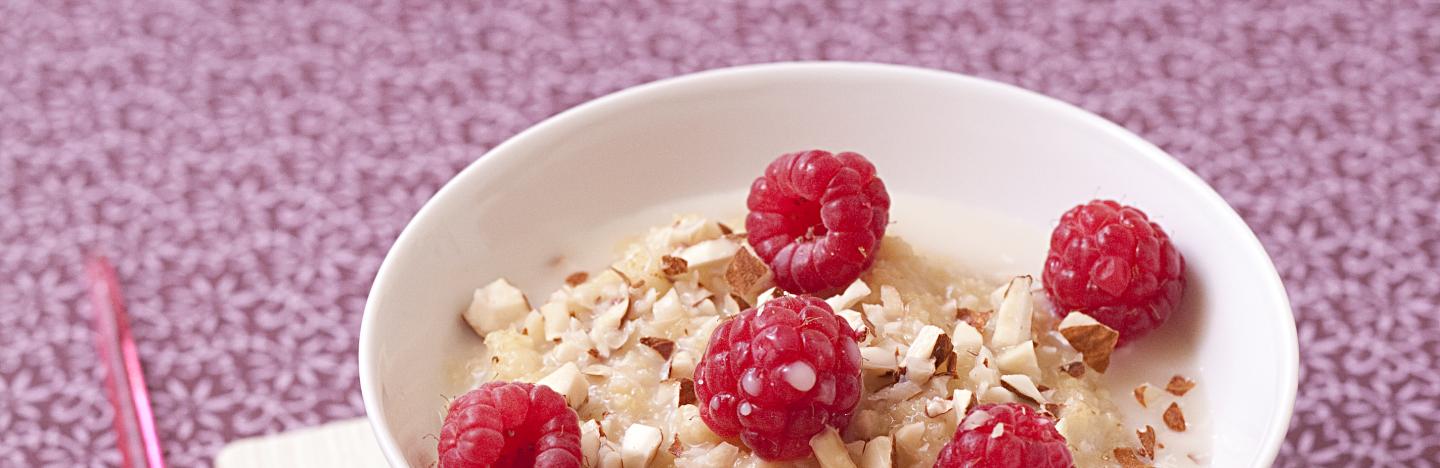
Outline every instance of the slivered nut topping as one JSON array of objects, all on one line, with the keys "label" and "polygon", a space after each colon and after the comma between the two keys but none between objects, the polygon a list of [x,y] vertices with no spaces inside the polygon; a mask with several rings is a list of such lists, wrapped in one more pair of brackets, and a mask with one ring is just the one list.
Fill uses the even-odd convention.
[{"label": "slivered nut topping", "polygon": [[564,279],[564,283],[569,286],[573,287],[581,284],[588,280],[588,273],[583,271],[576,272],[569,275]]},{"label": "slivered nut topping", "polygon": [[1119,334],[1113,329],[1080,312],[1071,312],[1061,322],[1059,326],[1060,332],[1073,347],[1082,354],[1084,363],[1102,374],[1108,369],[1111,354],[1118,340]]}]

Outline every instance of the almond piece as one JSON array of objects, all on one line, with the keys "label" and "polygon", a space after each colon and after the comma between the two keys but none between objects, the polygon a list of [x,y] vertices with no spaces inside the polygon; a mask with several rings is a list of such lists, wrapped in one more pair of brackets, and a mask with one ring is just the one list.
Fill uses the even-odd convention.
[{"label": "almond piece", "polygon": [[640,343],[654,350],[664,359],[668,360],[671,356],[675,348],[675,342],[668,339],[656,337],[641,337],[639,340]]},{"label": "almond piece", "polygon": [[1073,347],[1082,354],[1084,363],[1099,372],[1104,373],[1108,368],[1110,357],[1118,340],[1119,334],[1113,329],[1100,323],[1087,315],[1079,312],[1071,312],[1059,323],[1059,331]]},{"label": "almond piece", "polygon": [[539,311],[543,318],[544,326],[544,339],[548,341],[558,342],[571,325],[571,319],[569,310],[564,300],[553,300],[541,306]]},{"label": "almond piece", "polygon": [[703,241],[679,251],[678,257],[686,262],[690,269],[700,269],[723,262],[732,258],[741,249],[740,245],[728,239],[721,238]]},{"label": "almond piece", "polygon": [[1150,466],[1141,456],[1136,449],[1128,447],[1115,448],[1112,452],[1115,458],[1122,468],[1146,468]]},{"label": "almond piece", "polygon": [[870,295],[872,291],[866,283],[858,279],[853,282],[841,293],[825,300],[835,312],[849,309],[861,300]]},{"label": "almond piece", "polygon": [[687,378],[681,378],[679,382],[677,400],[677,405],[696,405],[697,399],[695,392],[693,379]]},{"label": "almond piece", "polygon": [[875,330],[869,326],[862,313],[852,310],[839,310],[836,314],[846,321],[848,325],[858,333],[863,334],[859,344],[867,344],[876,334]]},{"label": "almond piece", "polygon": [[929,400],[926,404],[924,411],[925,415],[929,418],[939,418],[954,411],[955,407],[948,399],[937,397]]},{"label": "almond piece", "polygon": [[603,357],[609,357],[611,351],[618,349],[627,341],[633,328],[628,329],[624,327],[625,319],[628,313],[630,301],[626,296],[617,301],[613,301],[599,310],[589,335],[596,348],[597,353]]},{"label": "almond piece", "polygon": [[668,377],[673,378],[692,378],[696,364],[696,360],[691,353],[682,350],[673,354],[670,361]]},{"label": "almond piece", "polygon": [[588,395],[589,383],[581,374],[578,367],[575,363],[571,362],[563,365],[543,378],[536,382],[536,384],[546,386],[563,396],[571,408],[578,408],[588,401]]},{"label": "almond piece", "polygon": [[919,383],[923,383],[936,373],[938,365],[952,359],[953,353],[949,338],[940,328],[932,325],[925,325],[917,334],[914,340],[906,352],[902,362],[902,366],[906,379]]},{"label": "almond piece", "polygon": [[822,431],[811,438],[810,443],[816,459],[822,468],[856,468],[840,435],[834,428],[826,426]]},{"label": "almond piece", "polygon": [[972,391],[965,389],[957,389],[953,391],[951,399],[952,405],[957,417],[963,419],[974,403],[974,395]]},{"label": "almond piece", "polygon": [[600,444],[599,425],[597,421],[590,419],[580,425],[581,435],[581,446],[584,459],[594,461],[599,459],[599,452]]},{"label": "almond piece", "polygon": [[626,429],[621,441],[621,447],[622,465],[626,467],[647,467],[655,457],[663,437],[661,431],[657,428],[642,424],[633,424]]},{"label": "almond piece", "polygon": [[1085,366],[1082,362],[1076,361],[1061,366],[1060,371],[1068,375],[1073,378],[1081,378],[1085,372]]},{"label": "almond piece", "polygon": [[1163,420],[1167,427],[1176,432],[1184,432],[1187,428],[1183,414],[1177,403],[1172,402],[1163,414]]},{"label": "almond piece", "polygon": [[502,277],[474,291],[471,303],[463,315],[464,319],[478,335],[483,336],[491,332],[505,328],[524,317],[532,309],[523,293]]},{"label": "almond piece", "polygon": [[1041,375],[1033,341],[1025,341],[1009,348],[999,354],[996,358],[996,367],[1003,372],[1026,375],[1032,379],[1040,379]]},{"label": "almond piece", "polygon": [[899,365],[898,350],[893,348],[869,346],[860,348],[860,353],[862,360],[862,370],[893,371],[897,370]]},{"label": "almond piece", "polygon": [[684,453],[684,449],[680,439],[678,436],[673,438],[672,442],[667,450],[672,457],[678,457]]},{"label": "almond piece", "polygon": [[580,272],[576,272],[569,275],[564,279],[564,283],[568,286],[573,287],[583,283],[587,280],[589,276],[587,272],[581,271]]},{"label": "almond piece", "polygon": [[860,468],[891,468],[893,463],[893,442],[891,438],[887,436],[881,436],[872,439],[866,442],[860,458],[859,465]]},{"label": "almond piece", "polygon": [[1143,408],[1148,408],[1148,404],[1147,391],[1150,384],[1143,383],[1133,389],[1133,395],[1138,404]]},{"label": "almond piece", "polygon": [[1004,375],[1000,378],[1001,384],[1004,388],[1018,395],[1028,399],[1038,404],[1043,404],[1048,402],[1048,401],[1033,382],[1030,377],[1019,374],[1013,374],[1009,375]]},{"label": "almond piece", "polygon": [[976,329],[981,329],[985,328],[995,311],[976,311],[972,309],[962,307],[957,309],[956,317],[959,322],[965,323]]},{"label": "almond piece", "polygon": [[1016,398],[1014,393],[1003,387],[1003,384],[998,386],[988,387],[978,395],[978,401],[982,403],[1008,403],[1015,402]]},{"label": "almond piece", "polygon": [[1003,349],[1031,339],[1032,304],[1033,300],[1031,289],[1033,279],[1028,276],[1017,276],[1010,281],[1005,291],[995,319],[995,328],[991,338],[991,347],[997,349]]},{"label": "almond piece", "polygon": [[668,255],[661,256],[662,273],[671,277],[680,275],[689,271],[689,264],[685,259]]},{"label": "almond piece", "polygon": [[924,442],[925,427],[925,423],[921,422],[914,422],[901,427],[895,431],[893,436],[896,449],[901,450],[907,453],[916,453]]},{"label": "almond piece", "polygon": [[1194,388],[1196,383],[1182,376],[1177,374],[1172,377],[1166,387],[1166,391],[1177,396],[1183,396],[1189,391]]},{"label": "almond piece", "polygon": [[730,287],[731,291],[739,295],[748,302],[761,292],[773,286],[773,274],[766,264],[755,256],[748,248],[739,248],[734,254],[724,274],[724,279]]},{"label": "almond piece", "polygon": [[1156,442],[1156,436],[1154,428],[1147,424],[1144,429],[1135,431],[1141,444],[1141,454],[1148,458],[1154,459]]}]

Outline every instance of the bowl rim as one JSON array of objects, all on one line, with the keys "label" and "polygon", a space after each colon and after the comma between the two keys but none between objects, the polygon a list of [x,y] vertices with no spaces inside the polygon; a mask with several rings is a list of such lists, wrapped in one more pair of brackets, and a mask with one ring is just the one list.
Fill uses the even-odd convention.
[{"label": "bowl rim", "polygon": [[409,466],[385,417],[378,393],[376,307],[391,281],[395,249],[417,234],[416,222],[437,209],[438,202],[483,171],[509,169],[521,163],[524,157],[512,148],[521,147],[587,115],[602,113],[622,103],[682,88],[702,88],[724,82],[761,79],[785,74],[869,74],[941,81],[1007,94],[1043,107],[1048,111],[1063,114],[1110,136],[1138,151],[1142,156],[1174,176],[1207,203],[1221,207],[1245,234],[1243,248],[1259,254],[1245,257],[1255,259],[1250,267],[1264,278],[1266,288],[1277,292],[1273,309],[1283,310],[1289,320],[1282,320],[1278,346],[1281,356],[1280,410],[1269,424],[1257,466],[1269,466],[1275,459],[1288,431],[1298,389],[1299,351],[1293,312],[1286,290],[1270,256],[1256,235],[1233,208],[1210,186],[1188,168],[1158,147],[1112,121],[1067,102],[1010,84],[953,72],[903,65],[863,62],[774,62],[719,68],[665,78],[616,91],[555,114],[512,136],[474,160],[443,185],[429,198],[409,221],[387,251],[368,293],[359,335],[358,372],[364,409],[374,435],[390,466]]}]

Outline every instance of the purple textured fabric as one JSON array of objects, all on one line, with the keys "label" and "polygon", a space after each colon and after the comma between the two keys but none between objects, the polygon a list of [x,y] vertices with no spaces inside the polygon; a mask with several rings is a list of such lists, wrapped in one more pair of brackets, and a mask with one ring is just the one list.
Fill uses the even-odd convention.
[{"label": "purple textured fabric", "polygon": [[610,91],[667,76],[735,64],[802,59],[878,60],[952,70],[1021,85],[1103,114],[1167,149],[1219,190],[1255,229],[1280,268],[1296,306],[1303,365],[1299,402],[1279,466],[1422,466],[1440,460],[1440,203],[1440,4],[1434,1],[1190,2],[1139,0],[1108,2],[689,1],[452,3],[423,1],[0,1],[0,466],[104,466],[119,463],[86,322],[81,253],[93,247],[111,254],[122,276],[171,465],[204,467],[226,440],[362,415],[354,358],[363,297],[385,251],[404,223],[439,185],[485,150],[541,118]]}]

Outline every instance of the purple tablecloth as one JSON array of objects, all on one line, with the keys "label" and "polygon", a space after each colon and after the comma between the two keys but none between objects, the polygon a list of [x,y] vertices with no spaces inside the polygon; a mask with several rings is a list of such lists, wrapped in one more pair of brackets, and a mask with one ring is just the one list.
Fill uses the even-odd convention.
[{"label": "purple tablecloth", "polygon": [[364,295],[385,251],[409,217],[444,181],[496,143],[549,115],[605,93],[663,77],[717,67],[766,61],[835,59],[892,62],[959,71],[1034,89],[1107,116],[1168,150],[1210,183],[1248,220],[1274,257],[1295,304],[1303,365],[1299,402],[1279,466],[1421,466],[1440,459],[1440,154],[1440,5],[1433,1],[1221,2],[1001,2],[781,1],[511,2],[481,6],[420,1],[184,2],[0,0],[0,466],[101,466],[119,463],[89,331],[82,287],[82,252],[97,247],[114,257],[130,302],[165,447],[173,466],[203,466],[227,440],[362,415],[354,355]]}]

